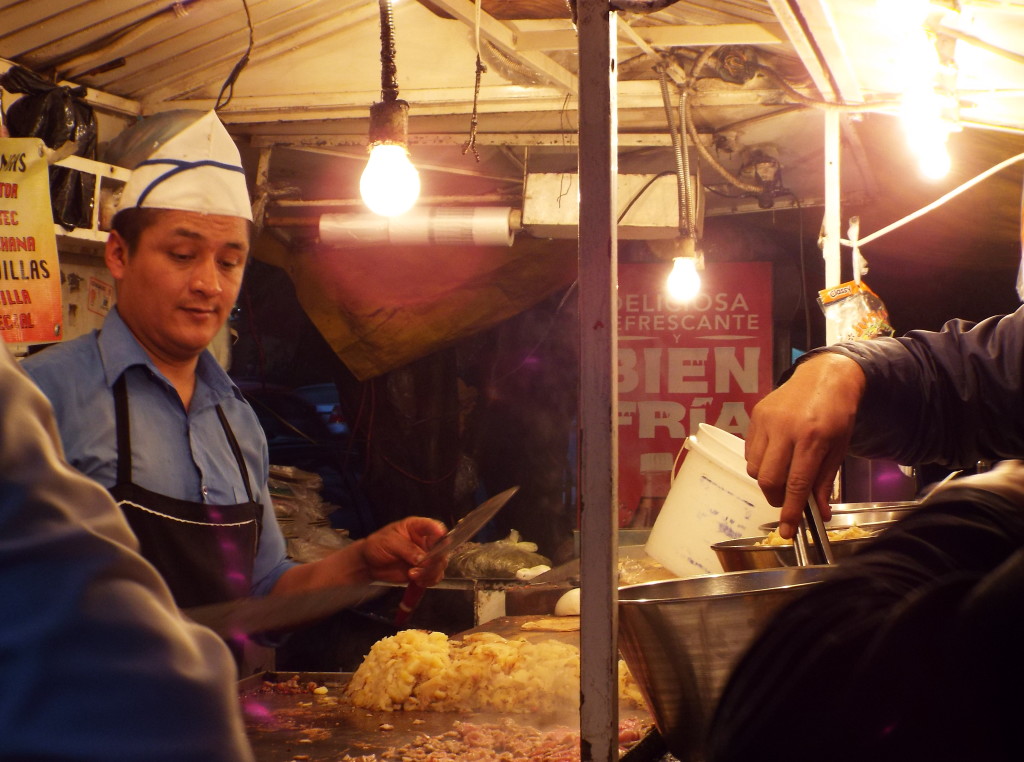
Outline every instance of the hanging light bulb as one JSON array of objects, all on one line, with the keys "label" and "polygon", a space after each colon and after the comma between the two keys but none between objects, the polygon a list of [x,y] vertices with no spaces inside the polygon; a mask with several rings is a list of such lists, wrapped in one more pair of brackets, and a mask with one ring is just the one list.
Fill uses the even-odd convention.
[{"label": "hanging light bulb", "polygon": [[[957,66],[954,59],[956,39],[939,31],[945,19],[957,18],[957,14],[944,5],[909,0],[903,3],[883,3],[886,12],[901,31],[900,61],[892,68],[901,74],[903,93],[901,115],[910,150],[916,156],[921,174],[932,180],[944,177],[952,167],[947,143],[950,134],[960,130],[959,104],[957,97]],[[891,15],[896,9],[904,10],[898,18]]]},{"label": "hanging light bulb", "polygon": [[701,278],[698,270],[696,257],[681,256],[673,258],[673,265],[667,280],[666,287],[668,294],[676,302],[688,302],[695,298],[700,291],[701,285]]},{"label": "hanging light bulb", "polygon": [[418,198],[420,190],[419,174],[410,160],[405,141],[408,105],[405,101],[395,100],[374,104],[371,108],[370,157],[360,179],[360,191],[363,201],[372,212],[383,216],[396,216],[410,209]]},{"label": "hanging light bulb", "polygon": [[408,157],[408,102],[398,99],[393,31],[392,0],[379,0],[381,24],[382,101],[372,105],[370,110],[369,159],[360,179],[360,192],[364,202],[371,211],[383,216],[396,216],[410,209],[419,196],[420,182],[418,173]]},{"label": "hanging light bulb", "polygon": [[671,261],[672,265],[665,283],[665,292],[672,301],[682,303],[691,301],[701,292],[701,274],[704,269],[704,256],[697,239],[689,235],[684,231],[680,231],[680,237],[673,239],[654,239],[647,242],[652,253],[659,259],[666,262]]}]

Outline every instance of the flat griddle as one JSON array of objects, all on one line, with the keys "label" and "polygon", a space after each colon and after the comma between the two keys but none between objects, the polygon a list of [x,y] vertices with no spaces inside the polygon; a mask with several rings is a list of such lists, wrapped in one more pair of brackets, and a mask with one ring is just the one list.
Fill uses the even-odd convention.
[{"label": "flat griddle", "polygon": [[[447,713],[420,711],[384,712],[353,707],[343,700],[343,689],[353,674],[337,672],[271,672],[253,675],[239,682],[238,688],[249,737],[257,762],[290,762],[295,759],[325,762],[336,762],[345,756],[380,755],[389,748],[410,743],[422,734],[438,736],[452,729],[455,722],[494,723],[507,720],[543,731],[558,726],[578,727],[578,711],[567,712],[560,716],[543,717],[535,714],[516,714],[489,712]],[[531,641],[545,638],[578,644],[578,633],[520,631],[521,622],[539,617],[504,617],[472,630],[486,630],[510,637],[521,634]],[[278,683],[286,681],[297,676],[299,685],[313,683],[327,687],[327,694],[302,693],[286,694],[259,691],[265,682]],[[623,762],[643,762],[648,759],[659,759],[664,750],[659,738],[644,739]],[[619,718],[651,720],[647,711],[621,705]],[[635,756],[644,749],[652,755]]]}]

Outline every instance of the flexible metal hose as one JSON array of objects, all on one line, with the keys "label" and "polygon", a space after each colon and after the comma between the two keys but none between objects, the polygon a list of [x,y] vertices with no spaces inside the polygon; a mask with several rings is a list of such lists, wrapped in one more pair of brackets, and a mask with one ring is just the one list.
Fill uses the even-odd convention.
[{"label": "flexible metal hose", "polygon": [[684,160],[681,145],[680,131],[677,131],[670,100],[667,81],[667,73],[664,65],[657,68],[659,76],[663,105],[672,142],[675,160],[678,191],[678,226],[681,233],[689,227],[688,207],[686,201],[688,194],[688,177],[683,175]]},{"label": "flexible metal hose", "polygon": [[686,108],[688,93],[688,88],[683,88],[680,94],[679,106],[680,138],[683,168],[683,181],[687,227],[690,237],[697,238],[696,211],[696,201],[694,197],[694,189],[690,181],[690,166],[688,146],[688,126],[687,121],[688,117]]},{"label": "flexible metal hose", "polygon": [[379,0],[380,18],[381,60],[382,67],[381,76],[382,100],[387,101],[397,100],[398,93],[396,55],[394,39],[394,26],[392,0]]}]

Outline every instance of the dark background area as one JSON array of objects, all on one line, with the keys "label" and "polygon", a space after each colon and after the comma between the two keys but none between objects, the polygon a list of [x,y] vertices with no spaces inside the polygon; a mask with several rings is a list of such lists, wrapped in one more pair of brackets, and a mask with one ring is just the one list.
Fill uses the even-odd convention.
[{"label": "dark background area", "polygon": [[[575,287],[563,291],[493,328],[380,377],[359,382],[337,358],[301,309],[286,273],[256,260],[248,273],[234,324],[237,333],[232,374],[290,388],[324,381],[334,383],[351,432],[340,452],[352,500],[362,501],[360,510],[347,512],[371,518],[349,528],[356,537],[390,521],[415,513],[436,517],[451,525],[482,499],[516,483],[522,488],[481,539],[496,540],[515,529],[556,561],[571,555],[571,534],[575,524],[575,470],[573,446],[577,400],[578,361]],[[863,249],[870,267],[864,279],[885,303],[897,333],[919,328],[935,330],[952,317],[973,320],[1014,310],[1020,304],[1014,288],[1020,247],[985,222],[983,209],[992,193],[1014,188],[1019,199],[1019,168],[993,189],[980,186]],[[715,217],[705,220],[703,243],[706,262],[772,261],[776,376],[789,366],[792,349],[805,350],[824,343],[823,320],[815,298],[824,280],[824,264],[817,240],[823,210],[814,207]],[[912,167],[891,167],[884,202],[850,209],[862,215],[862,237],[914,210],[966,179],[965,172],[984,169],[1000,159],[995,155],[973,163],[941,188],[901,184],[913,176]],[[644,242],[619,241],[619,261],[646,261],[653,256]],[[849,250],[844,247],[844,278],[850,277]],[[997,224],[1005,226],[1005,208]]]},{"label": "dark background area", "polygon": [[[239,337],[233,353],[233,375],[288,388],[321,382],[335,383],[351,432],[340,452],[349,492],[361,507],[338,516],[361,516],[361,525],[350,527],[354,536],[414,512],[452,524],[482,499],[516,483],[522,489],[490,526],[491,541],[515,529],[556,561],[569,554],[575,521],[575,456],[578,356],[575,288],[560,291],[503,323],[399,369],[367,381],[358,381],[335,355],[302,310],[286,272],[256,260],[247,275],[234,327]],[[869,267],[863,279],[884,302],[897,335],[915,329],[936,330],[953,317],[974,321],[1015,310],[1020,303],[1014,288],[1020,256],[1020,209],[1023,163],[1014,163],[929,212],[861,248]],[[702,242],[706,262],[770,261],[773,267],[774,376],[789,367],[793,352],[824,344],[824,322],[815,297],[824,284],[824,263],[818,239],[823,217],[822,206],[782,207],[793,198],[784,185],[774,210],[705,217]],[[857,214],[862,238],[926,206],[1024,149],[1023,137],[968,129],[950,137],[953,172],[939,183],[922,179],[892,118],[868,114],[855,125],[860,150],[871,159],[870,194],[843,200],[843,226]],[[650,261],[653,255],[644,241],[619,240],[619,261]],[[852,278],[852,251],[842,247],[842,280]],[[857,162],[843,160],[842,170],[854,173]],[[844,175],[843,187],[860,185]],[[844,157],[856,148],[847,141]]]}]

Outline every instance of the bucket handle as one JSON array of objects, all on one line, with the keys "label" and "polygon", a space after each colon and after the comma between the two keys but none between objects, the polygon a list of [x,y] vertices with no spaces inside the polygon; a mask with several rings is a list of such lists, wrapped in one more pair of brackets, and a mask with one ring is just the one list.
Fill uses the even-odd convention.
[{"label": "bucket handle", "polygon": [[679,468],[681,458],[684,450],[686,449],[685,444],[686,441],[685,438],[683,444],[679,449],[673,463],[672,474],[672,479],[673,483],[677,476]]}]

